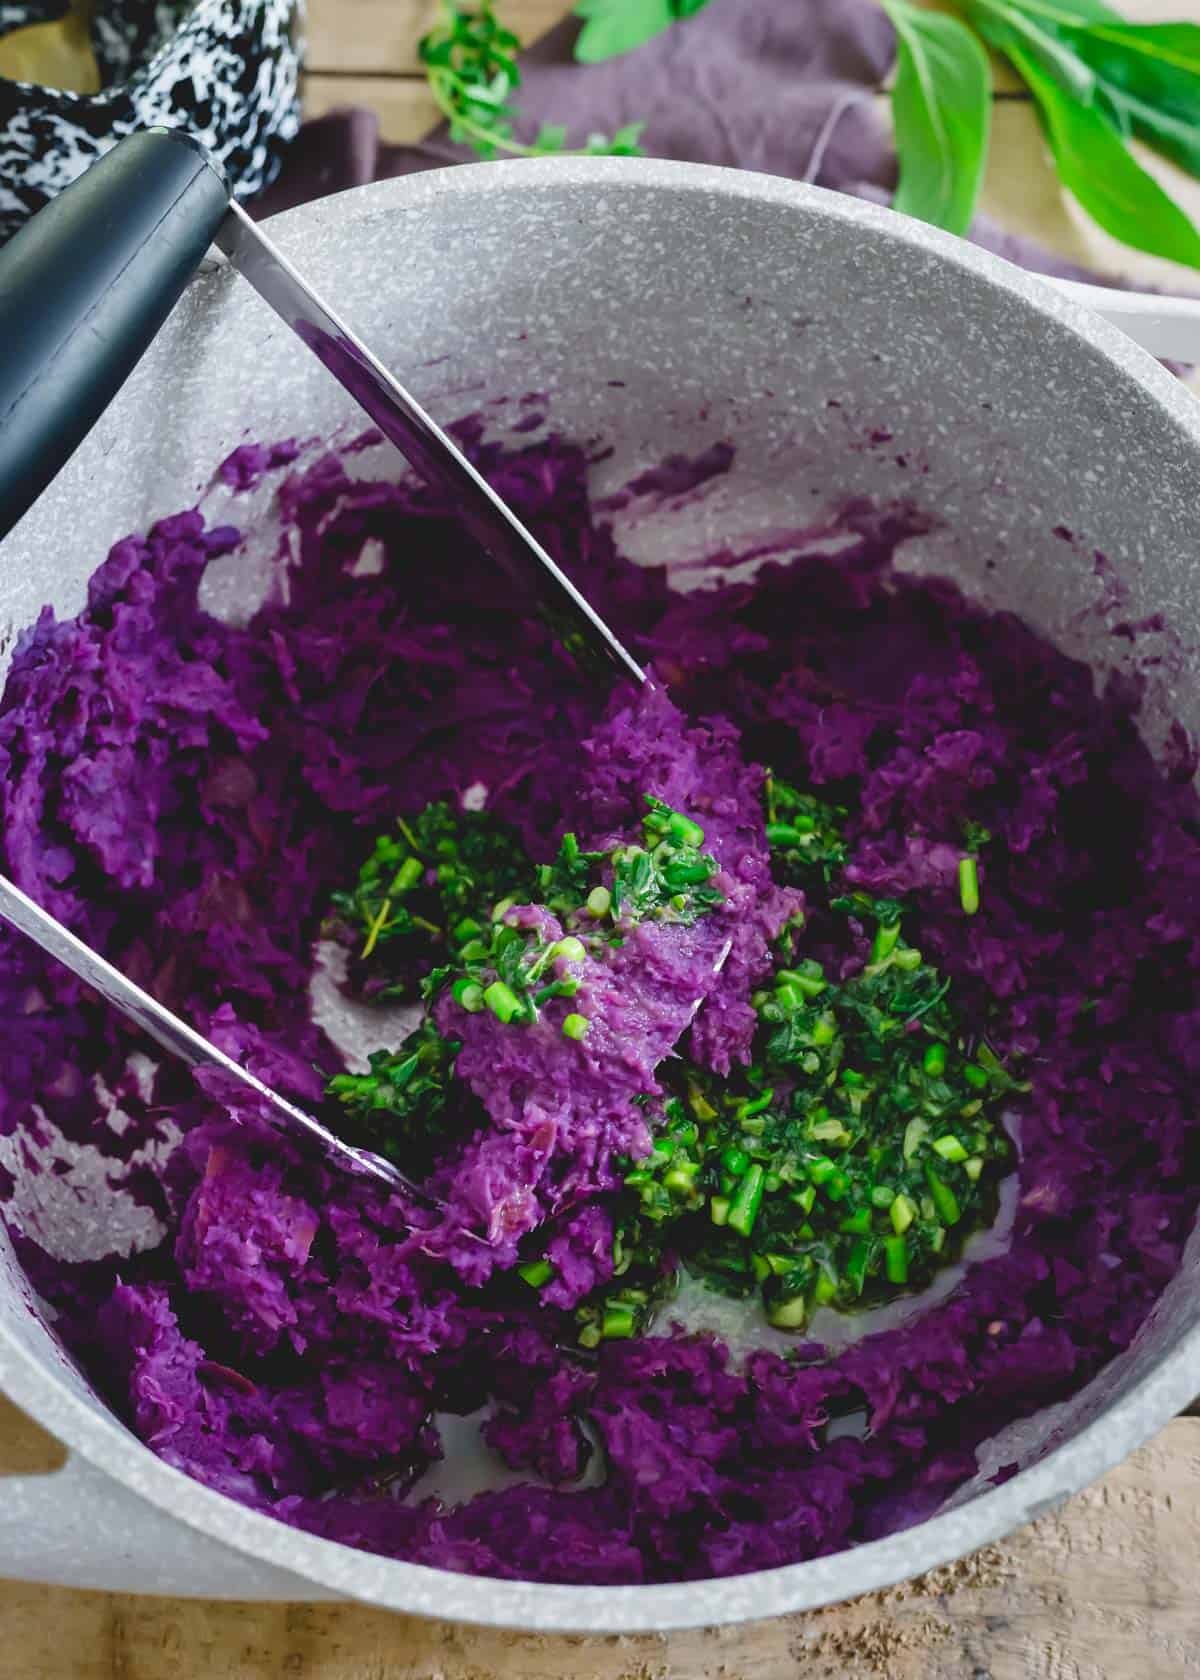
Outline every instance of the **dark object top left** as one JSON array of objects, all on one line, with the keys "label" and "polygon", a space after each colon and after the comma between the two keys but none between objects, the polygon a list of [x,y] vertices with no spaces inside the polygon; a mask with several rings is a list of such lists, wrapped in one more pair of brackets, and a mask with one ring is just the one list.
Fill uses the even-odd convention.
[{"label": "dark object top left", "polygon": [[[98,94],[85,95],[0,79],[0,244],[122,136],[158,124],[190,130],[222,167],[237,198],[251,198],[274,178],[284,151],[299,127],[298,81],[302,55],[303,0],[97,0],[91,31],[104,85]],[[0,32],[55,14],[62,4],[10,5],[0,0]]]}]

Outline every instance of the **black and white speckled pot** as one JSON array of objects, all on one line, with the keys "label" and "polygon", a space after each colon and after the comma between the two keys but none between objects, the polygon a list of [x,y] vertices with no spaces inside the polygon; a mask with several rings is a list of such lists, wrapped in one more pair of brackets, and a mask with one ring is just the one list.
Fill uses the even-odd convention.
[{"label": "black and white speckled pot", "polygon": [[[238,197],[251,196],[274,178],[284,148],[299,126],[298,80],[301,61],[304,0],[95,0],[93,40],[104,86],[98,94],[84,95],[0,79],[0,243],[122,135],[156,124],[188,128],[221,161]],[[0,35],[25,24],[46,21],[63,13],[63,0],[0,0]]]},{"label": "black and white speckled pot", "polygon": [[[936,530],[905,546],[904,564],[951,574],[995,608],[1017,610],[1062,646],[1110,672],[1150,654],[1142,725],[1152,740],[1175,715],[1195,732],[1200,718],[1200,403],[1121,333],[1036,278],[960,241],[874,205],[772,177],[649,160],[588,159],[485,164],[384,182],[274,218],[270,231],[440,420],[536,389],[559,430],[613,444],[593,467],[600,495],[667,454],[735,440],[734,469],[694,504],[631,517],[618,533],[628,553],[670,563],[767,531],[819,526],[848,496],[910,497],[939,516]],[[119,1422],[62,1352],[0,1230],[0,1388],[70,1447],[64,1471],[0,1482],[0,1574],[104,1588],[266,1599],[349,1597],[420,1614],[508,1626],[616,1632],[750,1619],[807,1609],[888,1585],[991,1542],[1109,1470],[1200,1392],[1200,1233],[1135,1342],[1072,1399],[1012,1425],[981,1448],[976,1476],[919,1526],[829,1557],[728,1579],[641,1587],[558,1586],[480,1578],[391,1561],[297,1531],[205,1488],[156,1457]],[[359,432],[362,415],[234,272],[213,264],[197,277],[127,386],[53,485],[0,546],[0,679],[16,635],[48,600],[60,614],[79,612],[91,573],[112,541],[200,498],[213,518],[246,519],[212,484],[213,465],[243,439]],[[55,1175],[36,1175],[18,1139],[0,1139],[0,1164],[12,1177],[4,1215],[59,1255],[81,1259],[154,1240],[141,1206],[111,1184],[107,1157],[77,1148]],[[215,611],[245,611],[273,574],[269,539],[225,562],[208,601]],[[1170,626],[1140,649],[1114,633],[1093,555],[1108,554],[1125,589],[1118,616]],[[382,475],[398,469],[382,449],[363,459]],[[529,412],[510,403],[487,408],[496,421]]]}]

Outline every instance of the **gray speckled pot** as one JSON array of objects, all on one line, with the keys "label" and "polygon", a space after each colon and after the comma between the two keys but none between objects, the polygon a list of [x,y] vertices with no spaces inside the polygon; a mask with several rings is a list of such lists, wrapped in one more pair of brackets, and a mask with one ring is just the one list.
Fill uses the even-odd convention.
[{"label": "gray speckled pot", "polygon": [[[362,189],[278,218],[271,230],[440,417],[452,418],[496,395],[545,390],[562,429],[616,441],[599,479],[619,483],[636,465],[729,436],[740,444],[735,473],[681,520],[646,521],[628,534],[641,553],[701,552],[712,539],[805,522],[849,493],[912,496],[943,515],[943,529],[909,551],[912,564],[952,571],[996,604],[1014,607],[1105,669],[1139,656],[1112,628],[1092,557],[1096,546],[1112,557],[1125,589],[1122,618],[1164,613],[1180,634],[1150,638],[1162,659],[1146,702],[1146,732],[1156,738],[1169,714],[1200,724],[1197,666],[1200,410],[1186,391],[1118,334],[1003,262],[881,209],[772,178],[652,161],[588,160],[470,167]],[[301,1534],[217,1496],[160,1462],[107,1412],[60,1350],[10,1257],[0,1300],[0,1385],[72,1449],[63,1473],[6,1481],[0,1508],[0,1573],[93,1586],[239,1597],[353,1596],[402,1610],[526,1628],[620,1631],[728,1621],[814,1607],[893,1582],[991,1541],[1100,1475],[1163,1424],[1200,1389],[1200,1301],[1195,1240],[1187,1264],[1132,1347],[1072,1402],[1009,1430],[983,1454],[978,1478],[922,1526],[831,1558],[711,1583],[641,1588],[554,1587],[470,1578],[384,1560]],[[348,402],[240,281],[215,265],[196,280],[137,374],[60,479],[0,549],[0,619],[4,652],[48,597],[63,612],[79,610],[87,577],[112,540],[202,492],[213,464],[242,437],[324,432],[351,420]],[[104,1201],[57,1221],[60,1246],[86,1248]],[[986,1478],[1014,1459],[1022,1473],[996,1488]]]}]

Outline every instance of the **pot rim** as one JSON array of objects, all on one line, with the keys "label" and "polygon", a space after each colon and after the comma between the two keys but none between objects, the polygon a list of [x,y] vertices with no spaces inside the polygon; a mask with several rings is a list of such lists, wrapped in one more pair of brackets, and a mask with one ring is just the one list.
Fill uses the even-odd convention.
[{"label": "pot rim", "polygon": [[[810,1561],[719,1579],[644,1586],[557,1585],[468,1575],[390,1559],[317,1537],[247,1508],[165,1463],[110,1414],[100,1412],[0,1325],[0,1388],[71,1450],[153,1506],[216,1541],[337,1594],[400,1611],[479,1625],[548,1632],[631,1633],[740,1622],[817,1608],[887,1586],[967,1554],[1035,1518],[1111,1469],[1169,1421],[1200,1389],[1199,1325],[1177,1335],[1157,1366],[1063,1445],[1001,1485],[906,1531]],[[431,204],[517,190],[632,188],[753,201],[790,213],[862,227],[970,273],[1025,306],[1030,320],[1068,332],[1152,397],[1194,448],[1200,474],[1200,406],[1182,384],[1121,333],[1032,274],[964,241],[871,202],[773,176],[719,167],[652,159],[557,158],[450,167],[357,188],[271,218],[271,230],[301,248],[306,230],[337,218],[347,225],[377,216],[418,214]]]}]

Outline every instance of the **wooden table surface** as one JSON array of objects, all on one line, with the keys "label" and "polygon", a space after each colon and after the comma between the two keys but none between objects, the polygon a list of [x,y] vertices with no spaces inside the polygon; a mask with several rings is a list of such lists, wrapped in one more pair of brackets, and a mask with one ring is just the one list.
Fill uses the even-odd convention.
[{"label": "wooden table surface", "polygon": [[[144,1598],[0,1583],[0,1680],[524,1680],[1144,1680],[1200,1676],[1200,1417],[1184,1417],[1099,1484],[1005,1542],[906,1585],[829,1611],[740,1628],[621,1639],[565,1639],[485,1632],[397,1617],[355,1606],[237,1604]],[[370,105],[389,139],[416,139],[436,117],[417,67],[415,44],[435,12],[435,0],[311,0],[306,105],[313,114],[347,104]],[[1070,257],[1131,279],[1197,290],[1195,274],[1129,253],[1087,223],[1061,196],[1028,105],[1002,77],[984,208],[1007,228],[1034,235]],[[53,1467],[62,1451],[13,1408],[0,1400],[0,1470],[26,1472]],[[528,40],[561,17],[565,0],[504,0],[505,15]],[[1146,19],[1200,18],[1200,0],[1124,0],[1124,13]],[[1200,218],[1200,186],[1154,161],[1195,214]]]}]

